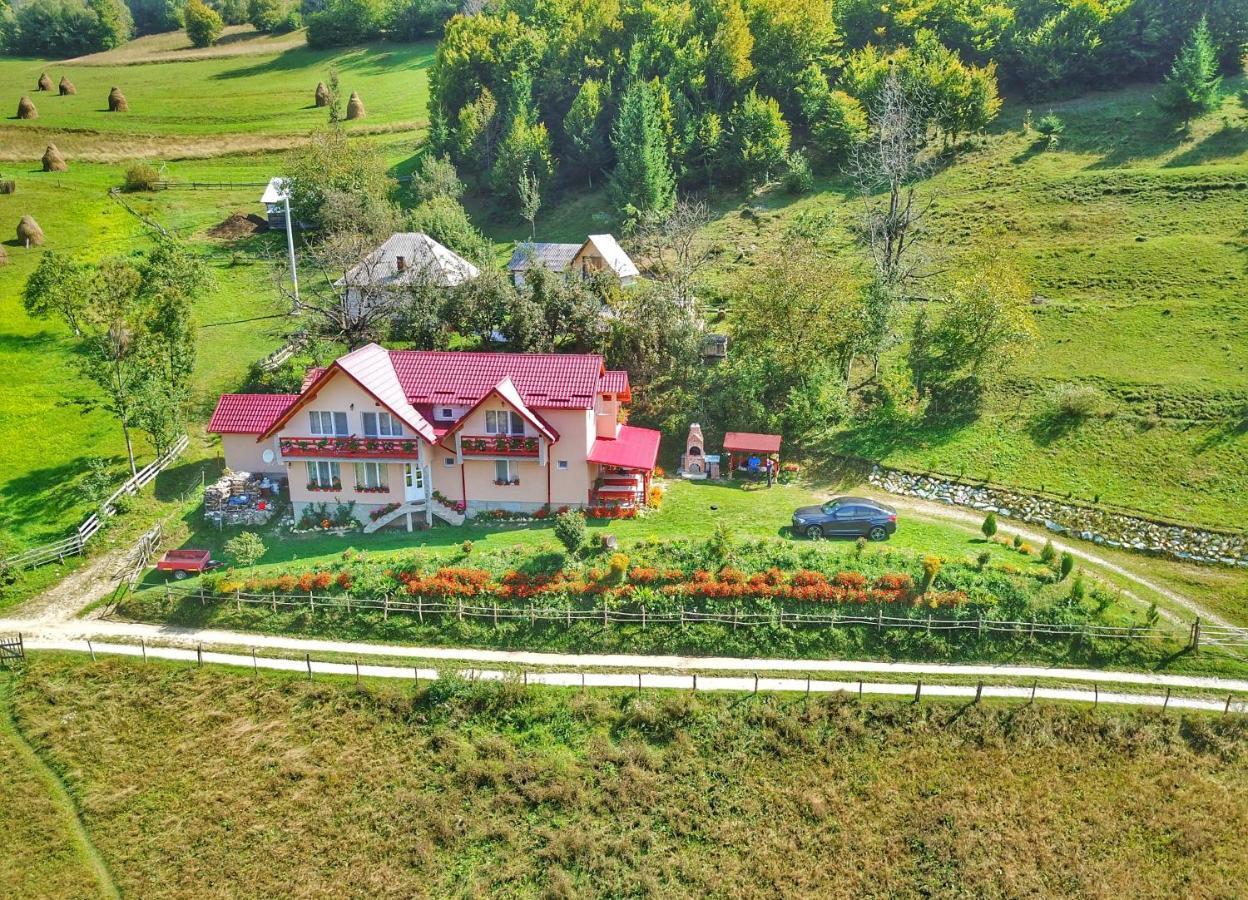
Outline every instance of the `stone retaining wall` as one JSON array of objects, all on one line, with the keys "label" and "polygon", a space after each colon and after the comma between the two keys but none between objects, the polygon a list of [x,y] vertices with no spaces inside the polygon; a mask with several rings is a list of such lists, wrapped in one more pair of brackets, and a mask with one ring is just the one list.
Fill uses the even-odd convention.
[{"label": "stone retaining wall", "polygon": [[906,472],[875,465],[868,478],[871,484],[891,493],[971,508],[1038,525],[1058,534],[1067,534],[1105,546],[1159,554],[1186,561],[1232,565],[1248,568],[1248,536],[1214,532],[1195,528],[1164,524],[1124,514],[1001,489],[964,484],[927,475]]}]

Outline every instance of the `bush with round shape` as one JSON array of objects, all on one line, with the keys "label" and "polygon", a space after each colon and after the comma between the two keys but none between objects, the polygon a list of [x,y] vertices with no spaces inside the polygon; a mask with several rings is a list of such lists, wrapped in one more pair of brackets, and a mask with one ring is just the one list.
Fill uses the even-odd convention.
[{"label": "bush with round shape", "polygon": [[330,105],[332,98],[330,90],[322,80],[316,87],[315,92],[315,106],[319,109]]},{"label": "bush with round shape", "polygon": [[153,191],[160,177],[158,172],[151,164],[140,162],[129,167],[126,172],[124,185],[124,189],[128,192]]},{"label": "bush with round shape", "polygon": [[42,159],[42,167],[44,172],[60,172],[67,171],[68,167],[64,158],[55,144],[49,144],[46,149]]},{"label": "bush with round shape", "polygon": [[38,112],[33,102],[27,96],[22,96],[19,101],[17,112],[17,118],[24,120],[32,120],[38,118]]},{"label": "bush with round shape", "polygon": [[108,112],[128,112],[128,103],[124,95],[118,87],[114,86],[110,89],[108,97]]},{"label": "bush with round shape", "polygon": [[224,22],[220,14],[201,0],[189,0],[184,10],[185,29],[188,37],[195,47],[202,48],[214,45],[223,32]]},{"label": "bush with round shape", "polygon": [[995,512],[989,512],[985,518],[981,526],[981,530],[985,537],[990,540],[994,537],[998,529]]},{"label": "bush with round shape", "polygon": [[43,92],[52,90],[52,81],[46,72],[40,74],[37,84],[37,90]]},{"label": "bush with round shape", "polygon": [[1052,540],[1048,539],[1040,552],[1040,557],[1041,561],[1047,564],[1051,564],[1055,560],[1057,555]]},{"label": "bush with round shape", "polygon": [[60,96],[68,96],[76,94],[76,88],[72,82],[65,76],[62,76],[58,86],[58,92]]},{"label": "bush with round shape", "polygon": [[1060,580],[1066,579],[1074,569],[1075,561],[1073,554],[1068,551],[1064,551],[1060,556],[1059,571]]},{"label": "bush with round shape", "polygon": [[366,115],[366,111],[361,99],[356,91],[352,91],[348,101],[346,112],[346,120],[352,120],[363,119]]},{"label": "bush with round shape", "polygon": [[25,246],[39,246],[43,244],[45,237],[43,231],[33,217],[29,215],[23,215],[19,221],[16,231],[17,241]]},{"label": "bush with round shape", "polygon": [[576,553],[585,545],[587,529],[585,517],[583,513],[578,510],[569,510],[556,515],[554,522],[554,532],[556,537],[569,553]]}]

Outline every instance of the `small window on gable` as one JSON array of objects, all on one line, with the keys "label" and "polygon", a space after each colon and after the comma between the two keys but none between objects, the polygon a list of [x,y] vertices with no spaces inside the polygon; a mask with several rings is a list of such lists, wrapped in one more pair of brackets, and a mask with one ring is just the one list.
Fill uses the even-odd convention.
[{"label": "small window on gable", "polygon": [[454,410],[450,407],[437,407],[435,413],[435,418],[444,421],[450,421],[454,419]]},{"label": "small window on gable", "polygon": [[444,467],[452,467],[455,465],[456,459],[454,456],[445,456],[444,459]]},{"label": "small window on gable", "polygon": [[557,466],[559,470],[567,470],[569,467],[569,460],[559,460]]}]

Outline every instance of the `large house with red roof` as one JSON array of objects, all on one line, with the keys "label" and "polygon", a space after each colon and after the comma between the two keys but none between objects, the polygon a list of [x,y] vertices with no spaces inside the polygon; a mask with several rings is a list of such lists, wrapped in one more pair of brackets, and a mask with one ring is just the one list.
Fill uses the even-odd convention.
[{"label": "large house with red roof", "polygon": [[631,400],[627,371],[607,370],[601,356],[388,350],[372,343],[307,374],[299,394],[228,394],[221,397],[207,430],[220,435],[226,466],[236,471],[262,472],[287,477],[296,519],[308,505],[354,501],[357,517],[371,531],[395,522],[408,527],[431,524],[434,516],[457,524],[480,510],[533,511],[609,503],[644,504],[658,451],[660,432],[621,424],[623,406]]}]

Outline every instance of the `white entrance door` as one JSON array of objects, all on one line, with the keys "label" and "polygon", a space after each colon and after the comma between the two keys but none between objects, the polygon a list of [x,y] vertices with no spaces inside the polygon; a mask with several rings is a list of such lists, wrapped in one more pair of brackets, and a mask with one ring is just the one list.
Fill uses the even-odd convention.
[{"label": "white entrance door", "polygon": [[423,501],[425,497],[423,477],[423,471],[418,463],[405,463],[404,470],[405,501],[409,503]]}]

